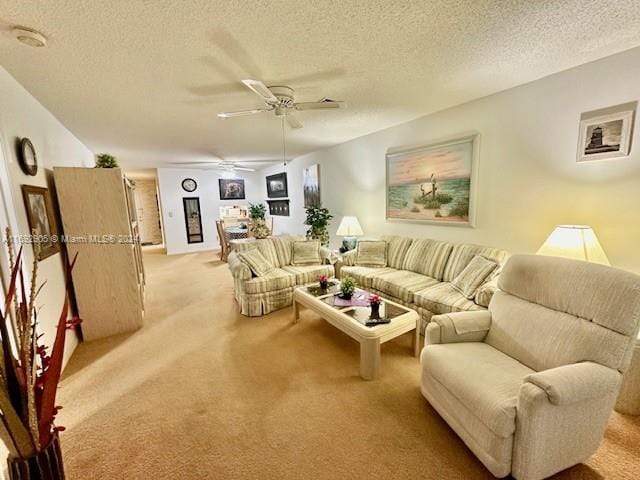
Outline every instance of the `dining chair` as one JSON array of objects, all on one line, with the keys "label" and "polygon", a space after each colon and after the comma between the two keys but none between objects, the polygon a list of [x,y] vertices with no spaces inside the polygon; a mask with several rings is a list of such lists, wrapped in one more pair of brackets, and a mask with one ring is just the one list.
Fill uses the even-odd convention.
[{"label": "dining chair", "polygon": [[222,221],[216,219],[216,227],[218,235],[221,250],[221,254],[220,259],[226,263],[228,255],[230,249],[227,237],[224,230],[224,225]]},{"label": "dining chair", "polygon": [[240,222],[239,223],[238,217],[232,216],[226,216],[222,218],[223,223],[223,227],[230,227],[239,226]]},{"label": "dining chair", "polygon": [[265,219],[266,226],[267,226],[270,232],[271,237],[272,236],[274,235],[273,228],[274,223],[273,221],[273,217],[270,216]]}]

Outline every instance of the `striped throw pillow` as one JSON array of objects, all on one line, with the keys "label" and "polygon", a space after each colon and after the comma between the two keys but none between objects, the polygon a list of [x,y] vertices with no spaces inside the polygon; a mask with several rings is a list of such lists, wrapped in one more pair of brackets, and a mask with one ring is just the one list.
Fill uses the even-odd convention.
[{"label": "striped throw pillow", "polygon": [[357,250],[355,263],[357,266],[378,267],[385,267],[387,263],[387,243],[384,241],[359,241],[357,245]]},{"label": "striped throw pillow", "polygon": [[469,263],[451,283],[453,288],[460,292],[464,296],[468,299],[473,299],[479,289],[495,270],[498,266],[497,263],[482,256],[476,255]]},{"label": "striped throw pillow", "polygon": [[265,256],[256,248],[250,249],[237,253],[241,261],[246,264],[257,277],[265,276],[270,272],[275,269],[275,266],[269,262]]},{"label": "striped throw pillow", "polygon": [[505,250],[496,248],[471,244],[455,244],[446,265],[443,276],[443,281],[448,282],[453,281],[475,256],[479,255],[495,262],[501,267],[506,261],[508,254]]},{"label": "striped throw pillow", "polygon": [[316,240],[312,240],[310,241],[296,241],[292,242],[292,260],[291,264],[296,266],[301,265],[322,264],[319,250],[320,248],[320,242]]}]

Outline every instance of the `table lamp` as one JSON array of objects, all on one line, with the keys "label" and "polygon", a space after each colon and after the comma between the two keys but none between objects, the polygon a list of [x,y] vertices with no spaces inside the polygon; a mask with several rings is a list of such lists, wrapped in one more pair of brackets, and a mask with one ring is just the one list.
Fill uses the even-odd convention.
[{"label": "table lamp", "polygon": [[336,235],[344,237],[340,251],[345,252],[354,249],[356,246],[356,237],[364,234],[356,216],[344,216],[337,230]]},{"label": "table lamp", "polygon": [[545,241],[536,254],[563,257],[607,265],[611,265],[597,238],[596,234],[590,226],[582,225],[558,225]]}]

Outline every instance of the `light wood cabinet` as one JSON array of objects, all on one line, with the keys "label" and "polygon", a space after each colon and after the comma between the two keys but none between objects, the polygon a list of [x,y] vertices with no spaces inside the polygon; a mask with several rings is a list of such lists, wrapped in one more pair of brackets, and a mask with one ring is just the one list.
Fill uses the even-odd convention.
[{"label": "light wood cabinet", "polygon": [[143,325],[145,276],[141,250],[132,183],[125,177],[120,169],[54,167],[54,176],[66,245],[70,259],[78,252],[77,261],[72,275],[79,313],[83,321],[82,326],[83,335],[86,340],[92,340],[138,329]]}]

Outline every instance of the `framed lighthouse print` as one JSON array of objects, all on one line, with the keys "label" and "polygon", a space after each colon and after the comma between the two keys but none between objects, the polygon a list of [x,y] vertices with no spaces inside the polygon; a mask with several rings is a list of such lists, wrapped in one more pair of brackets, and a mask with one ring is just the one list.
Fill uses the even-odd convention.
[{"label": "framed lighthouse print", "polygon": [[605,160],[626,157],[630,154],[635,108],[635,104],[627,104],[616,107],[585,113],[581,116],[577,162],[583,162],[597,160]]}]

